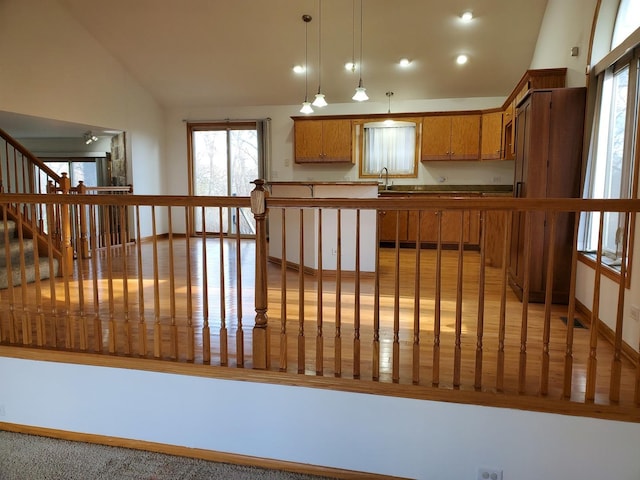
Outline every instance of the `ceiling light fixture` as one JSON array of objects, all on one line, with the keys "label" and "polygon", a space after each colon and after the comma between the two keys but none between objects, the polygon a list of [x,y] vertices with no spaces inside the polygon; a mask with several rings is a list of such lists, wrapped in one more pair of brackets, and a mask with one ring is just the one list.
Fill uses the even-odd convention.
[{"label": "ceiling light fixture", "polygon": [[356,69],[355,52],[355,25],[356,11],[355,0],[352,0],[352,58],[350,62],[345,63],[345,69],[349,70],[354,74]]},{"label": "ceiling light fixture", "polygon": [[318,91],[312,104],[313,106],[321,108],[327,105],[325,98],[325,94],[321,93],[321,83],[322,61],[322,0],[319,0],[318,15],[318,82]]},{"label": "ceiling light fixture", "polygon": [[399,65],[404,68],[410,66],[411,62],[408,58],[402,58],[401,60],[400,58]]},{"label": "ceiling light fixture", "polygon": [[360,72],[358,87],[356,87],[355,92],[352,98],[355,101],[359,101],[359,102],[368,100],[369,98],[366,93],[366,88],[362,86],[362,75],[363,53],[363,0],[360,0],[360,51],[359,74]]},{"label": "ceiling light fixture", "polygon": [[470,11],[466,11],[461,14],[460,18],[462,22],[467,23],[471,22],[473,18],[473,13]]},{"label": "ceiling light fixture", "polygon": [[468,56],[463,54],[461,54],[456,58],[456,62],[460,65],[466,64],[468,60]]},{"label": "ceiling light fixture", "polygon": [[99,140],[100,139],[91,132],[92,131],[88,131],[84,133],[83,137],[85,144],[89,145],[90,144]]},{"label": "ceiling light fixture", "polygon": [[295,65],[293,68],[294,73],[299,74],[304,73],[306,69],[305,68],[303,65]]},{"label": "ceiling light fixture", "polygon": [[305,97],[300,112],[304,114],[308,114],[313,113],[313,109],[310,102],[308,100],[308,36],[308,24],[312,19],[311,15],[305,14],[302,17],[302,19],[305,23],[305,80]]}]

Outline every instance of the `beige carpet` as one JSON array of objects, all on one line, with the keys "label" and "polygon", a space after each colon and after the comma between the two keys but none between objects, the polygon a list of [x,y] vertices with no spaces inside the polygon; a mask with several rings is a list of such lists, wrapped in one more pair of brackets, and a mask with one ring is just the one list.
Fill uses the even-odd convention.
[{"label": "beige carpet", "polygon": [[318,480],[329,478],[213,462],[116,447],[96,445],[0,431],[0,480],[183,480],[220,479],[230,480],[243,479],[273,480],[277,479],[294,480]]}]

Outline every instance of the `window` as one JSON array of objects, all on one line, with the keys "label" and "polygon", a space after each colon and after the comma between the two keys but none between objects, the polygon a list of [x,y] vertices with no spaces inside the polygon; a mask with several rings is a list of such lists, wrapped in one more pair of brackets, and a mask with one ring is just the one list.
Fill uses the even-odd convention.
[{"label": "window", "polygon": [[[597,75],[596,111],[593,119],[591,139],[583,196],[587,198],[610,199],[627,199],[636,197],[634,177],[637,167],[636,141],[638,120],[638,106],[640,49],[636,48],[622,57],[611,60],[605,57]],[[625,216],[617,213],[607,212],[602,220],[603,226],[602,253],[603,263],[619,271],[623,247]],[[640,0],[623,0],[620,5],[612,40],[612,49],[625,40],[636,28],[640,22],[640,14],[633,15],[633,21],[629,22],[628,16],[633,12],[640,13]],[[579,247],[582,251],[593,255],[597,254],[600,212],[583,213],[581,220],[581,234]]]},{"label": "window", "polygon": [[414,120],[388,120],[386,121],[361,123],[357,125],[358,145],[360,153],[360,177],[378,177],[385,167],[388,171],[388,176],[397,177],[417,177],[418,149],[417,145],[419,122]]}]

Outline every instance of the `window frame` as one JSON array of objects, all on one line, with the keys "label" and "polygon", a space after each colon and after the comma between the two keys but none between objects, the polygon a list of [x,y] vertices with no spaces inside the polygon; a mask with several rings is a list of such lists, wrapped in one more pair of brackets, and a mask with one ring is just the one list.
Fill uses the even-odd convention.
[{"label": "window frame", "polygon": [[[365,168],[365,150],[364,145],[365,137],[364,133],[365,129],[368,124],[375,124],[382,123],[386,120],[375,118],[366,118],[368,119],[357,120],[353,123],[355,135],[355,146],[356,150],[355,155],[358,161],[358,168],[359,178],[380,178],[380,171],[368,173]],[[417,178],[420,154],[422,127],[421,119],[417,117],[394,117],[389,120],[396,122],[401,122],[410,123],[415,125],[415,138],[413,168],[410,173],[401,173],[395,172],[389,169],[387,178]],[[385,128],[383,126],[373,128]]]}]

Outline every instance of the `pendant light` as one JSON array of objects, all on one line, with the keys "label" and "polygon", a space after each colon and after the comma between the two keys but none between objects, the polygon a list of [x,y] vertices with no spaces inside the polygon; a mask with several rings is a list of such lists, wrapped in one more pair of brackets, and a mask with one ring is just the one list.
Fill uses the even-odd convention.
[{"label": "pendant light", "polygon": [[312,104],[313,106],[318,107],[323,107],[327,105],[325,95],[321,93],[321,83],[322,61],[322,44],[321,40],[322,22],[322,0],[319,0],[318,23],[319,27],[318,28],[318,91]]},{"label": "pendant light", "polygon": [[366,88],[362,86],[362,67],[363,59],[362,61],[363,43],[363,1],[365,0],[360,0],[360,61],[359,70],[360,76],[358,86],[355,90],[355,94],[353,95],[352,99],[356,101],[365,101],[369,99],[366,93]]},{"label": "pendant light", "polygon": [[308,24],[312,19],[311,15],[306,14],[302,16],[302,19],[305,23],[305,96],[300,113],[307,114],[313,113],[313,109],[310,102],[308,100]]},{"label": "pendant light", "polygon": [[[388,110],[387,115],[391,115],[391,107],[390,109],[391,103],[391,98],[394,94],[394,92],[390,91],[386,91],[386,95],[388,99]],[[394,120],[392,118],[388,118],[383,122],[386,126],[390,126],[394,124]]]}]

